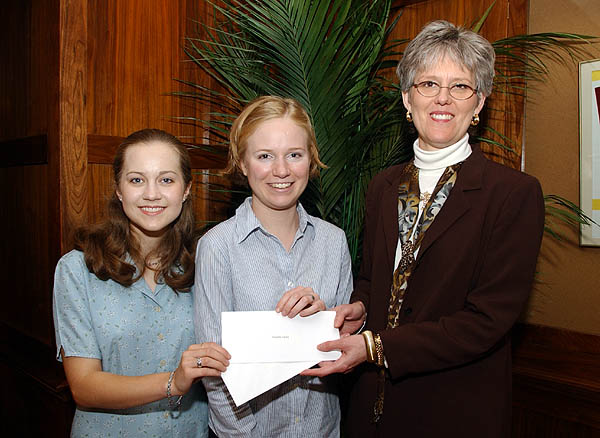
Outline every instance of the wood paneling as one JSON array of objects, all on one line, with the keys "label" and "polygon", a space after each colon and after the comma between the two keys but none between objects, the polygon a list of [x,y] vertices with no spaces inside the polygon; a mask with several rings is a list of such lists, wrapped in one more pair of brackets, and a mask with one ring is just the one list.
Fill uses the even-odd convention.
[{"label": "wood paneling", "polygon": [[[4,347],[0,350],[0,372],[4,381],[0,399],[0,420],[5,431],[3,436],[65,438],[69,436],[74,408],[74,404],[60,363],[55,360],[54,348],[35,341],[10,327],[0,323],[0,341]],[[32,352],[36,353],[35,360],[31,360]]]},{"label": "wood paneling", "polygon": [[514,416],[513,421],[513,436],[526,438],[563,436],[574,437],[600,437],[600,337],[581,333],[547,327],[530,325],[520,325],[514,332],[513,395]]},{"label": "wood paneling", "polygon": [[85,94],[86,96],[87,12],[87,0],[61,0],[60,17],[60,101],[60,121],[59,125],[60,149],[60,189],[61,241],[63,250],[72,248],[72,233],[75,228],[87,223],[87,135]]},{"label": "wood paneling", "polygon": [[0,217],[5,234],[0,250],[0,264],[5,281],[3,289],[5,305],[0,312],[0,321],[47,345],[53,344],[51,300],[52,271],[59,255],[60,237],[58,230],[58,149],[58,49],[59,9],[58,0],[9,0],[2,3],[2,25],[0,29],[0,96],[0,129],[2,166],[0,166],[0,195],[4,202]]},{"label": "wood paneling", "polygon": [[[88,163],[108,164],[112,164],[115,155],[118,147],[124,138],[115,136],[88,135]],[[226,166],[227,158],[225,154],[221,155],[202,149],[201,145],[190,143],[186,143],[190,157],[193,169],[221,169]]]},{"label": "wood paneling", "polygon": [[[423,26],[432,20],[443,19],[458,25],[470,27],[481,17],[493,1],[455,0],[451,1],[443,0],[426,0],[415,2],[397,1],[394,6],[404,6],[400,20],[391,38],[404,39],[410,39],[417,35]],[[483,149],[490,158],[514,168],[520,168],[521,159],[522,128],[524,109],[523,99],[516,96],[494,92],[487,101],[482,116],[490,121],[490,126],[515,142],[509,146],[515,148],[515,153],[508,152],[500,148],[483,145]],[[497,0],[480,33],[491,42],[510,36],[527,33],[527,0]],[[503,142],[499,136],[489,132],[481,133],[497,141]]]},{"label": "wood paneling", "polygon": [[54,262],[50,258],[48,225],[52,213],[47,210],[48,201],[51,195],[48,180],[48,165],[32,165],[28,166],[11,167],[0,169],[0,187],[3,205],[0,211],[0,223],[4,232],[0,252],[0,264],[4,278],[3,293],[4,306],[0,306],[0,321],[48,345],[53,345],[51,282]]},{"label": "wood paneling", "polygon": [[27,103],[30,99],[29,79],[31,58],[29,49],[31,38],[31,3],[20,0],[9,0],[4,2],[2,6],[3,14],[2,26],[0,26],[0,51],[3,61],[0,71],[0,113],[0,139],[5,139],[23,137],[28,135],[27,127],[29,115]]},{"label": "wood paneling", "polygon": [[186,0],[90,0],[88,19],[88,105],[87,118],[89,126],[88,134],[126,136],[137,130],[150,127],[163,129],[192,142],[202,138],[203,130],[193,125],[178,122],[173,117],[190,116],[200,116],[203,110],[196,107],[195,103],[172,97],[169,93],[183,89],[174,79],[188,80],[208,84],[208,78],[202,78],[198,70],[185,60],[183,49],[185,35],[194,25],[193,19],[203,20],[206,16],[201,2]]}]

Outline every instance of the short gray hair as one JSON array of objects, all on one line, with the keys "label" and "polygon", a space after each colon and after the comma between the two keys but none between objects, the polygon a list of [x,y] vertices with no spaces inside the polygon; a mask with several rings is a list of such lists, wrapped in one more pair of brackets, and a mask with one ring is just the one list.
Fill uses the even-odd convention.
[{"label": "short gray hair", "polygon": [[443,20],[429,22],[408,45],[397,67],[396,73],[400,81],[401,90],[407,92],[413,84],[417,73],[422,72],[433,66],[445,56],[460,65],[473,74],[477,92],[487,97],[491,94],[494,75],[495,52],[489,41],[473,31],[462,27],[458,27],[453,24]]}]

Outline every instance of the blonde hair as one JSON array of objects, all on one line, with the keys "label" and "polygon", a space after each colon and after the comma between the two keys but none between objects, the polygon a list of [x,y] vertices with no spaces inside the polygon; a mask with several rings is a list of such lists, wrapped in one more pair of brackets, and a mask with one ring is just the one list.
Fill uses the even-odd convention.
[{"label": "blonde hair", "polygon": [[224,172],[229,173],[242,173],[241,165],[247,146],[247,140],[256,130],[260,124],[269,120],[280,118],[288,118],[306,131],[310,161],[310,173],[312,177],[319,175],[319,169],[327,167],[320,160],[314,131],[309,115],[299,102],[294,99],[275,96],[261,96],[249,102],[233,123],[230,133],[230,143],[228,161],[228,166]]}]

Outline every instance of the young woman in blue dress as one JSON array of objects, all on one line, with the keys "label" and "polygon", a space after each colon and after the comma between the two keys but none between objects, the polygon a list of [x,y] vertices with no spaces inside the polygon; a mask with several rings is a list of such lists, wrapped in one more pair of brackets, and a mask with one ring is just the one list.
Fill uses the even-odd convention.
[{"label": "young woman in blue dress", "polygon": [[226,350],[214,343],[195,344],[194,335],[192,297],[189,291],[194,281],[194,218],[190,193],[192,180],[190,158],[183,144],[173,136],[161,130],[146,129],[130,134],[119,147],[113,163],[115,189],[109,201],[107,218],[104,223],[79,229],[76,234],[76,249],[62,257],[56,268],[54,288],[54,317],[58,359],[63,361],[66,376],[77,406],[71,436],[92,436],[204,437],[208,436],[206,396],[202,385],[193,383],[204,376],[219,376],[226,368],[230,357]]}]

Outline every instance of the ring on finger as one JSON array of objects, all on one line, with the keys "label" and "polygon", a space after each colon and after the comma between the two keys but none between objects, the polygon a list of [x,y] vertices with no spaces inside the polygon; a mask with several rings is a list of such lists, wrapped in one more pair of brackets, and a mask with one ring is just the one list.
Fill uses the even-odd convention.
[{"label": "ring on finger", "polygon": [[203,367],[202,362],[202,358],[198,357],[197,359],[196,357],[196,365],[198,368],[202,368]]}]

